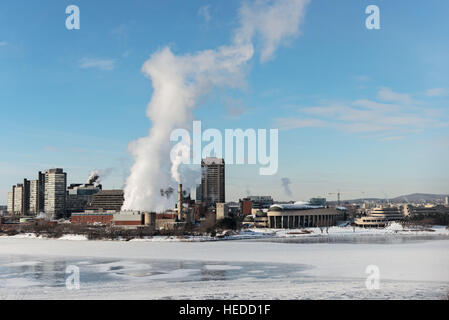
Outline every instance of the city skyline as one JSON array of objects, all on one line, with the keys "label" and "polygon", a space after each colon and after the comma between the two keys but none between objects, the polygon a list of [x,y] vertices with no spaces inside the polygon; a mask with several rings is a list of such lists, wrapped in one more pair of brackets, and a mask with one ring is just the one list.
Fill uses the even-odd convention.
[{"label": "city skyline", "polygon": [[[294,38],[279,47],[271,59],[263,62],[259,53],[250,65],[245,86],[238,90],[215,90],[204,98],[194,112],[195,120],[201,120],[206,128],[216,128],[222,131],[227,128],[279,128],[279,170],[275,176],[259,176],[257,166],[226,165],[226,199],[236,200],[247,195],[271,195],[277,199],[303,200],[341,191],[343,199],[370,197],[393,197],[414,192],[449,194],[449,115],[447,105],[449,89],[449,64],[445,57],[448,47],[443,30],[449,30],[449,24],[444,15],[449,7],[447,3],[437,2],[413,4],[414,10],[407,10],[407,1],[381,2],[381,30],[367,30],[364,26],[366,1],[349,1],[345,3],[321,3],[312,0],[307,6],[304,20]],[[33,3],[18,1],[13,4],[0,4],[0,28],[9,32],[0,36],[0,58],[4,65],[0,78],[3,121],[0,196],[0,204],[6,204],[9,188],[24,178],[35,179],[36,172],[54,167],[63,168],[68,174],[68,183],[82,183],[93,169],[111,169],[103,184],[106,189],[121,189],[133,163],[127,151],[128,143],[146,135],[150,126],[145,116],[146,108],[152,94],[151,83],[139,70],[152,53],[167,45],[177,54],[186,54],[217,47],[228,42],[231,35],[229,30],[236,26],[236,15],[242,2],[210,3],[205,1],[175,2],[182,10],[171,12],[170,4],[130,2],[125,5],[114,3],[108,5],[110,20],[100,19],[105,14],[101,3],[78,2],[81,9],[81,29],[73,32],[65,29],[65,8],[69,1]],[[282,186],[282,178],[287,178],[292,195],[288,197]],[[23,25],[18,21],[29,21],[33,26]],[[47,19],[40,18],[44,12],[48,12]]]}]

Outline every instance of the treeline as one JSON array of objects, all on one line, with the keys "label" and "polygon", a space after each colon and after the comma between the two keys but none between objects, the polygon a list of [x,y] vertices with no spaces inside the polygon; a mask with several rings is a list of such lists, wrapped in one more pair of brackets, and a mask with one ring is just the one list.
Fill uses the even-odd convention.
[{"label": "treeline", "polygon": [[434,225],[438,225],[449,226],[449,214],[445,213],[432,213],[428,214],[417,214],[406,218],[405,221],[406,222],[413,224],[420,225],[428,225],[426,226]]},{"label": "treeline", "polygon": [[227,230],[239,230],[242,224],[240,218],[226,218],[217,222],[213,219],[207,219],[198,225],[190,224],[184,224],[170,230],[156,230],[150,227],[143,226],[133,229],[128,229],[106,225],[99,225],[63,224],[56,224],[46,221],[37,221],[29,224],[13,225],[0,225],[0,235],[6,235],[11,236],[19,234],[32,233],[39,237],[40,236],[47,238],[59,238],[65,235],[71,234],[76,235],[83,235],[90,240],[123,240],[128,241],[134,239],[141,239],[150,238],[156,236],[176,237],[203,236],[207,235],[213,237],[217,236],[217,234]]}]

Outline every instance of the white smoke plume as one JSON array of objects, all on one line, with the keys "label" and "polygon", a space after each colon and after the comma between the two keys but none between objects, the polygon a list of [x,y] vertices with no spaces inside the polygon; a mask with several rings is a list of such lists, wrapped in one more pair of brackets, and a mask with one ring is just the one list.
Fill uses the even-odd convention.
[{"label": "white smoke plume", "polygon": [[103,179],[110,175],[113,170],[112,168],[106,168],[108,169],[99,170],[95,170],[91,171],[87,180],[86,179],[86,184],[93,184],[97,185],[101,183],[102,179]]},{"label": "white smoke plume", "polygon": [[235,32],[231,44],[222,46],[214,50],[205,50],[193,54],[175,55],[170,48],[166,47],[155,53],[144,64],[141,71],[152,80],[153,95],[147,109],[147,115],[153,124],[148,136],[130,143],[129,150],[135,160],[126,183],[123,210],[148,210],[160,212],[174,206],[174,197],[162,197],[160,190],[164,190],[183,178],[179,173],[179,164],[175,163],[170,167],[170,133],[177,128],[188,128],[193,119],[193,111],[199,98],[216,87],[228,87],[235,88],[244,84],[247,64],[254,56],[254,38],[260,39],[261,61],[266,61],[272,57],[277,47],[289,38],[298,35],[300,23],[309,0],[287,0],[267,1],[257,0],[249,4],[244,4],[239,10],[240,25]]},{"label": "white smoke plume", "polygon": [[281,184],[283,188],[286,195],[290,197],[294,196],[293,195],[290,187],[291,181],[289,178],[281,178]]}]

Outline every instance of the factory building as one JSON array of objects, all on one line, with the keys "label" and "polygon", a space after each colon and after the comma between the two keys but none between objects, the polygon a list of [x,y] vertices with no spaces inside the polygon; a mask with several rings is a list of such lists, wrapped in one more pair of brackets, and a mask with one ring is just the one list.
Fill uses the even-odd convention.
[{"label": "factory building", "polygon": [[84,212],[80,212],[72,213],[71,216],[71,223],[76,224],[112,224],[113,218],[115,211],[108,211],[102,212],[91,210],[85,210]]},{"label": "factory building", "polygon": [[309,203],[297,202],[294,204],[277,204],[270,207],[267,213],[268,226],[271,228],[279,228],[290,229],[308,227],[331,226],[335,225],[338,218],[341,214],[336,208],[327,208],[323,206],[314,206]]},{"label": "factory building", "polygon": [[50,169],[45,172],[45,193],[44,208],[45,212],[49,218],[53,219],[57,219],[64,218],[66,214],[66,197],[67,175],[61,168],[57,168],[53,169]]},{"label": "factory building", "polygon": [[85,210],[90,203],[92,203],[94,195],[101,191],[102,187],[101,185],[87,184],[72,184],[67,188],[66,207],[67,216],[69,216],[75,212],[81,212]]},{"label": "factory building", "polygon": [[123,205],[124,199],[124,194],[123,190],[102,190],[97,193],[93,195],[92,202],[88,205],[87,210],[94,210],[98,211],[100,210],[105,211],[112,210],[116,211],[120,211]]},{"label": "factory building", "polygon": [[202,202],[209,206],[215,206],[216,203],[225,203],[225,164],[224,159],[217,158],[213,157],[209,157],[202,160],[201,164],[202,172],[202,181],[201,185],[202,187],[201,194]]},{"label": "factory building", "polygon": [[74,224],[95,224],[110,225],[122,228],[131,229],[129,228],[147,227],[156,228],[156,213],[143,213],[139,211],[116,211],[112,210],[104,211],[86,210],[83,212],[73,213],[71,217],[71,222]]}]

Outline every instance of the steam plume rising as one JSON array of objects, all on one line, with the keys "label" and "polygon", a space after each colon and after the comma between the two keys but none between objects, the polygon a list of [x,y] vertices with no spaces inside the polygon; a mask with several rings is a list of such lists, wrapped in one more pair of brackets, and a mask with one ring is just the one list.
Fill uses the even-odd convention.
[{"label": "steam plume rising", "polygon": [[286,195],[290,197],[294,196],[293,195],[292,192],[290,188],[291,180],[288,178],[282,178],[281,181],[282,186]]},{"label": "steam plume rising", "polygon": [[86,184],[97,184],[101,183],[101,180],[105,178],[111,173],[113,169],[111,168],[106,168],[108,169],[100,170],[95,170],[91,171],[87,180],[86,179]]},{"label": "steam plume rising", "polygon": [[88,178],[86,182],[86,184],[93,184],[97,182],[97,181],[99,182],[100,177],[99,173],[100,174],[98,170],[95,170],[90,173]]},{"label": "steam plume rising", "polygon": [[153,87],[153,95],[147,109],[147,115],[153,125],[147,136],[130,143],[129,150],[136,160],[126,183],[123,210],[144,210],[161,211],[174,206],[175,200],[161,196],[161,192],[182,179],[179,173],[179,163],[175,160],[172,167],[169,163],[170,148],[169,137],[174,128],[186,128],[193,119],[193,110],[199,98],[217,86],[234,88],[244,84],[247,62],[254,57],[253,39],[257,37],[261,42],[261,61],[265,61],[272,57],[277,47],[283,43],[286,38],[296,36],[307,4],[310,0],[290,0],[264,1],[259,0],[243,6],[239,10],[240,25],[234,33],[233,39],[229,45],[224,45],[215,50],[206,50],[195,53],[176,56],[168,46],[155,53],[143,65],[142,72],[151,79]]}]

